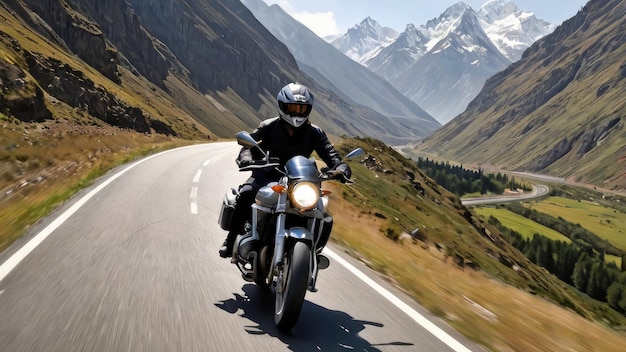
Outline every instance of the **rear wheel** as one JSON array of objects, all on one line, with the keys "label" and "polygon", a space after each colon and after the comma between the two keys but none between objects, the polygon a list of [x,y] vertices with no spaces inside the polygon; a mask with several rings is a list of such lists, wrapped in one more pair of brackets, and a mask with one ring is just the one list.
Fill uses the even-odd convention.
[{"label": "rear wheel", "polygon": [[300,314],[309,281],[310,261],[310,255],[311,251],[306,243],[298,241],[288,251],[284,259],[284,267],[277,283],[275,302],[275,313],[274,317],[275,323],[279,329],[286,331],[291,329],[295,324]]}]

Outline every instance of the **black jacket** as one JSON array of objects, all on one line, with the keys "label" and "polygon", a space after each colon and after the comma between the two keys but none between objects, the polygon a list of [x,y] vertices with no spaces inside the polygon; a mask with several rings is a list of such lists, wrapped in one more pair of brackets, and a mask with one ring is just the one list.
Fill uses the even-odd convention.
[{"label": "black jacket", "polygon": [[[259,144],[264,151],[269,152],[269,157],[278,157],[282,166],[294,156],[301,155],[308,158],[315,151],[328,167],[333,168],[342,163],[342,159],[329,141],[324,131],[319,127],[308,122],[298,128],[295,128],[293,135],[289,134],[286,124],[278,117],[262,121],[258,128],[253,131],[251,135]],[[249,148],[242,148],[237,161],[257,159],[259,157],[254,155]]]}]

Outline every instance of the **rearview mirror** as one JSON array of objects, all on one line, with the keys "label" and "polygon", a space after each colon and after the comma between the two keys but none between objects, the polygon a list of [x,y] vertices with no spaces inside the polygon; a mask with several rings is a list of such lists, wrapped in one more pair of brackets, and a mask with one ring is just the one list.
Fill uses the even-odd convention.
[{"label": "rearview mirror", "polygon": [[363,149],[359,147],[360,148],[355,149],[346,155],[346,158],[352,158],[360,156],[364,154],[364,150]]},{"label": "rearview mirror", "polygon": [[237,133],[236,138],[239,145],[249,148],[258,147],[258,145],[257,141],[252,138],[249,133],[245,131],[242,131]]}]

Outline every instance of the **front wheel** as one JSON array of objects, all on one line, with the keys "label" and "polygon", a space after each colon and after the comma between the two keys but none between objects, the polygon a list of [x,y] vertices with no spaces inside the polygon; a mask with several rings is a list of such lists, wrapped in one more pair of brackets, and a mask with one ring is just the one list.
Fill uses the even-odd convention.
[{"label": "front wheel", "polygon": [[254,278],[255,284],[262,288],[270,287],[268,283],[271,278],[268,278],[271,266],[272,257],[270,247],[269,245],[263,245],[256,258]]},{"label": "front wheel", "polygon": [[300,314],[306,291],[308,286],[310,266],[310,249],[306,243],[297,241],[286,254],[284,260],[284,267],[277,283],[276,291],[274,320],[278,328],[285,331],[290,330],[295,324]]}]

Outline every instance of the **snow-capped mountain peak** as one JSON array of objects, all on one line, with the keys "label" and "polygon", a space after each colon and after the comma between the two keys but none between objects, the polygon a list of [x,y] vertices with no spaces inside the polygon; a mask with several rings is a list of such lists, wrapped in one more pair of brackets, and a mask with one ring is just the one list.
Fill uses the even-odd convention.
[{"label": "snow-capped mountain peak", "polygon": [[367,36],[381,40],[384,40],[385,38],[382,28],[375,20],[368,16],[367,18],[363,20],[360,24],[348,30],[349,33],[353,33],[359,36]]},{"label": "snow-capped mountain peak", "polygon": [[514,62],[520,59],[524,50],[537,40],[550,33],[555,29],[555,26],[545,21],[536,18],[535,13],[522,11],[512,2],[505,0],[491,0],[482,6],[477,13],[481,20],[481,24],[487,34],[502,53],[510,60]]},{"label": "snow-capped mountain peak", "polygon": [[431,39],[427,46],[429,50],[438,42],[443,38],[444,38],[456,27],[466,11],[471,10],[469,6],[463,2],[459,2],[446,9],[439,17],[429,20],[426,24],[419,27],[420,31],[427,37]]},{"label": "snow-capped mountain peak", "polygon": [[522,12],[515,4],[507,0],[491,0],[486,3],[478,10],[478,14],[485,22],[489,23],[493,23],[500,20],[504,19],[511,15]]},{"label": "snow-capped mountain peak", "polygon": [[390,28],[383,28],[374,20],[370,17],[366,17],[362,22],[348,30],[346,34],[337,38],[333,39],[330,43],[349,57],[355,61],[361,63],[374,56],[382,49],[394,41],[399,34],[394,30]]},{"label": "snow-capped mountain peak", "polygon": [[[437,43],[448,35],[454,28],[458,27],[458,23],[466,12],[474,14],[479,20],[479,25],[502,54],[513,62],[519,60],[524,50],[537,40],[552,32],[556,26],[536,18],[533,12],[522,11],[515,3],[508,0],[489,0],[477,11],[473,10],[470,6],[463,2],[456,3],[448,8],[439,16],[418,27],[408,24],[406,31],[418,30],[423,38],[428,38],[428,43],[420,41],[418,46],[425,46],[426,50],[432,50]],[[370,17],[366,17],[361,23],[350,29],[345,35],[327,39],[330,43],[355,61],[365,65],[395,40],[400,39],[399,34],[390,28],[382,27]]]},{"label": "snow-capped mountain peak", "polygon": [[[445,37],[441,38],[432,38],[428,45],[431,52],[439,52],[450,46],[455,50],[471,59],[470,61],[477,65],[487,58],[499,55],[499,51],[493,44],[481,26],[480,21],[472,8],[468,7],[464,7],[462,11],[455,12],[458,17],[451,21],[451,27],[447,29]],[[458,5],[456,9],[461,9]],[[507,61],[502,58],[503,62]]]},{"label": "snow-capped mountain peak", "polygon": [[[520,10],[513,2],[505,0],[490,0],[476,11],[464,2],[459,2],[449,7],[439,16],[419,26],[410,25],[391,42],[381,41],[380,33],[369,18],[343,36],[341,41],[336,41],[332,44],[353,59],[387,80],[397,89],[438,119],[443,124],[464,110],[467,105],[478,93],[487,79],[521,57],[523,51],[540,38],[550,33],[555,28],[547,22],[537,19],[533,13]],[[350,37],[359,41],[346,42]]]},{"label": "snow-capped mountain peak", "polygon": [[425,46],[429,39],[420,31],[412,24],[408,24],[404,32],[400,34],[396,40],[396,42],[401,42],[403,46],[408,47],[420,47]]}]

